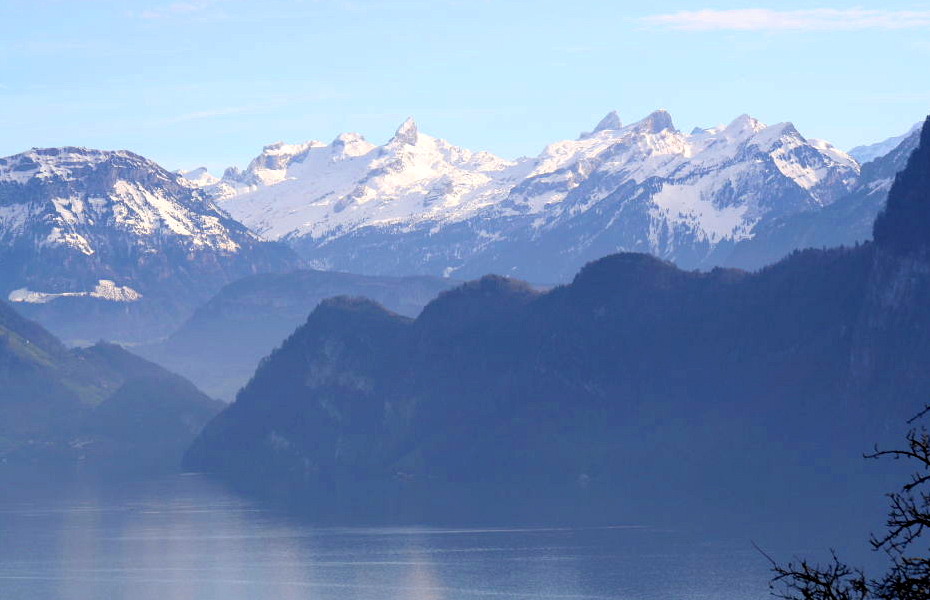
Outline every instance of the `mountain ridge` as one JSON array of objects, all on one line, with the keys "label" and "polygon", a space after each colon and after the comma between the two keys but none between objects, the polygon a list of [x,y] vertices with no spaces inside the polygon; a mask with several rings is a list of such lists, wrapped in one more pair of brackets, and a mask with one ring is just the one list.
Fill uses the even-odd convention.
[{"label": "mountain ridge", "polygon": [[[419,132],[411,119],[384,146],[376,146],[351,133],[362,147],[347,163],[334,144],[271,145],[242,172],[235,171],[207,190],[226,210],[263,235],[288,242],[315,267],[373,274],[425,274],[473,277],[490,271],[536,281],[563,281],[587,261],[618,250],[649,252],[691,268],[723,264],[732,245],[751,236],[758,222],[826,207],[851,191],[859,174],[858,162],[827,143],[804,138],[789,122],[766,126],[746,114],[727,125],[684,134],[677,130],[668,111],[656,111],[637,122],[624,126],[616,113],[610,113],[589,133],[547,146],[539,156],[508,161],[486,153],[468,151]],[[546,271],[518,256],[535,254],[561,264]]]}]

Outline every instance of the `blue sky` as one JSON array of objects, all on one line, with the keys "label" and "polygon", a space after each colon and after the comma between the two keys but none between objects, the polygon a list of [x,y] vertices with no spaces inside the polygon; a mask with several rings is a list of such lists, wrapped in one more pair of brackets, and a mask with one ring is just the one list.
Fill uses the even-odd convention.
[{"label": "blue sky", "polygon": [[615,108],[628,123],[659,107],[668,109],[681,129],[724,123],[745,111],[768,123],[792,120],[806,136],[828,139],[843,148],[899,134],[930,111],[930,3],[892,1],[851,4],[843,2],[676,2],[448,0],[311,0],[299,1],[183,0],[179,1],[5,0],[0,6],[0,156],[37,146],[77,145],[135,150],[171,168],[244,166],[267,142],[329,140],[344,131],[356,131],[381,144],[407,116],[415,116],[421,130],[473,149],[485,149],[507,157],[537,154],[547,142],[574,137]]}]

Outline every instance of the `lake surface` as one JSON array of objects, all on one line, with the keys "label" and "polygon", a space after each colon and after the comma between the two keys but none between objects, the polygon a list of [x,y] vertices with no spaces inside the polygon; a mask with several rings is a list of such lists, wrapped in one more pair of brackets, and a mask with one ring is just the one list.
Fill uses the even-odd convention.
[{"label": "lake surface", "polygon": [[368,599],[455,600],[498,598],[673,600],[751,600],[768,598],[768,565],[746,539],[701,539],[681,531],[657,529],[633,523],[601,528],[333,528],[313,526],[257,506],[198,476],[180,476],[119,487],[80,485],[38,493],[8,486],[0,499],[0,598],[5,600],[36,599],[100,600],[207,600]]}]

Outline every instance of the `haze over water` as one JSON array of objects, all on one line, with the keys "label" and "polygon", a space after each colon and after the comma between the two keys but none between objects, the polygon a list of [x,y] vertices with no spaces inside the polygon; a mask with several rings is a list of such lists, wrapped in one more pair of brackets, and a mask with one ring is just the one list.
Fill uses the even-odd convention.
[{"label": "haze over water", "polygon": [[691,534],[636,525],[596,528],[338,528],[313,526],[252,505],[198,476],[184,476],[118,487],[78,486],[65,495],[54,491],[19,493],[8,487],[0,505],[0,598],[7,600],[47,599],[176,600],[283,600],[295,598],[366,600],[397,598],[416,600],[453,600],[479,598],[670,599],[747,600],[767,598],[768,565],[745,539],[703,539]]}]

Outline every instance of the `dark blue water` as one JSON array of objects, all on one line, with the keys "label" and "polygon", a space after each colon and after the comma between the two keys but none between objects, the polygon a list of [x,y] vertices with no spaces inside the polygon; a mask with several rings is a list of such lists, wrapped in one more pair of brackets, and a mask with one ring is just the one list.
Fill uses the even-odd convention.
[{"label": "dark blue water", "polygon": [[210,600],[367,599],[450,600],[488,598],[695,600],[750,600],[768,598],[768,565],[747,539],[713,539],[631,523],[602,528],[319,528],[255,506],[200,477],[184,476],[114,488],[86,485],[37,492],[8,488],[0,501],[0,597],[4,599]]}]

